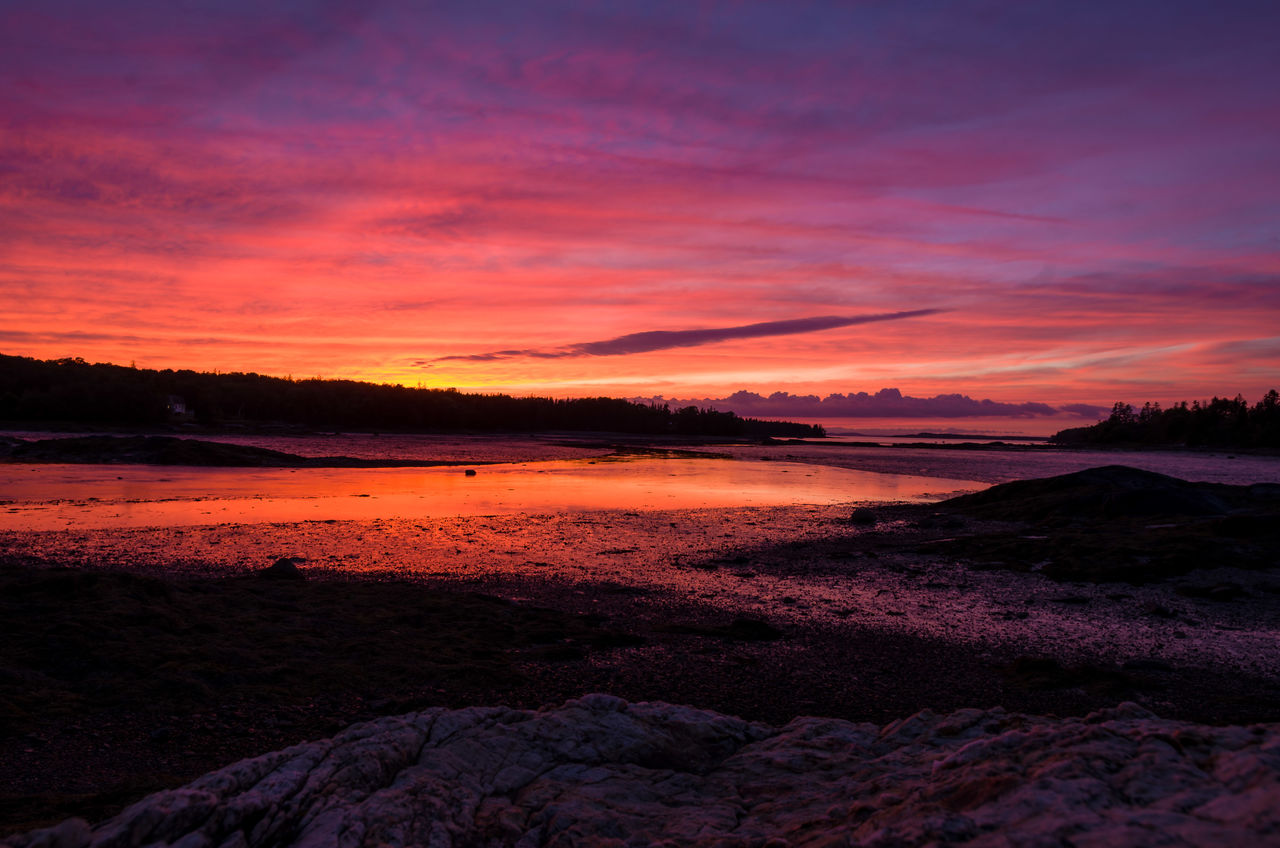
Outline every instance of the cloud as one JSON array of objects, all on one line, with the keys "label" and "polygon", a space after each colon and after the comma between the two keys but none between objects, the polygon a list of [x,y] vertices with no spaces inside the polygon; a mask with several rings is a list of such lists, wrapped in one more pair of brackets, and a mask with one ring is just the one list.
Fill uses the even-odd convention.
[{"label": "cloud", "polygon": [[[1077,4],[931,4],[927,15],[906,3],[735,4],[733,15],[709,15],[697,4],[365,3],[317,0],[261,11],[246,2],[185,4],[173,14],[152,3],[53,2],[0,5],[0,233],[0,295],[0,341],[25,354],[191,365],[188,331],[226,340],[200,357],[202,367],[361,376],[410,382],[447,371],[430,357],[466,353],[484,390],[617,390],[722,396],[741,386],[796,386],[797,375],[812,374],[805,391],[847,391],[848,363],[857,362],[860,386],[946,387],[984,397],[1069,401],[1265,392],[1280,367],[1276,348],[1211,348],[1216,341],[1272,335],[1280,298],[1273,211],[1280,192],[1280,110],[1265,108],[1278,84],[1274,45],[1280,4],[1112,4],[1097,14]],[[636,329],[714,328],[731,321],[945,305],[956,310],[920,325],[886,323],[838,332],[846,366],[765,337],[736,344],[744,355],[689,375],[691,345],[719,341],[696,330],[603,338]],[[1125,350],[1151,351],[1140,359],[1098,359]],[[493,328],[541,327],[526,338]],[[108,279],[103,269],[127,269],[137,276]],[[101,335],[63,340],[67,330]]]},{"label": "cloud", "polygon": [[940,313],[939,309],[915,310],[857,316],[825,316],[764,322],[731,327],[665,331],[647,331],[629,334],[601,341],[579,343],[552,350],[502,350],[476,354],[439,357],[431,360],[416,360],[413,364],[425,367],[444,361],[490,361],[515,358],[555,359],[576,357],[624,355],[704,345],[733,340],[808,333],[862,324],[920,317]]},{"label": "cloud", "polygon": [[1106,411],[1101,407],[1079,404],[1057,407],[1037,402],[1008,403],[986,399],[978,400],[962,394],[942,394],[927,398],[906,396],[895,388],[885,388],[875,393],[834,394],[824,397],[776,392],[766,397],[753,392],[739,391],[727,397],[678,400],[658,397],[638,399],[647,402],[665,403],[677,407],[689,406],[710,407],[749,416],[828,418],[899,418],[1044,417],[1066,414],[1082,417],[1102,416]]}]

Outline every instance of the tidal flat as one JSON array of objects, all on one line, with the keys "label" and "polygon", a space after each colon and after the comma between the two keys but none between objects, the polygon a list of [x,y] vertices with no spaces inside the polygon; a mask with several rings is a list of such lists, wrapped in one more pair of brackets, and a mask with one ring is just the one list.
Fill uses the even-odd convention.
[{"label": "tidal flat", "polygon": [[[1032,526],[1020,518],[943,509],[937,499],[990,484],[1120,462],[1189,479],[1231,484],[1280,482],[1277,458],[1037,451],[840,448],[807,444],[683,446],[621,462],[615,444],[577,441],[536,448],[488,441],[482,457],[517,468],[537,485],[537,465],[577,462],[593,486],[575,502],[533,510],[401,515],[385,500],[346,491],[330,499],[360,501],[370,514],[302,520],[222,520],[203,503],[237,501],[249,511],[271,498],[200,491],[199,480],[262,472],[85,465],[89,476],[182,479],[187,489],[133,497],[134,504],[181,503],[188,518],[150,526],[15,527],[0,530],[0,722],[0,760],[22,764],[0,776],[0,833],[76,816],[102,818],[155,789],[177,785],[236,759],[336,732],[353,721],[432,707],[495,704],[532,708],[595,692],[691,705],[778,725],[803,714],[883,723],[920,711],[996,707],[1037,714],[1078,715],[1131,700],[1161,716],[1217,724],[1280,721],[1280,584],[1271,541],[1200,516],[1077,514],[1067,527]],[[662,481],[697,493],[697,467],[771,476],[775,502],[666,506],[659,499],[619,504],[590,494],[628,489],[609,481],[652,463],[696,467]],[[5,490],[10,514],[59,500],[93,516],[128,499],[65,491],[62,498],[20,500]],[[501,471],[478,464],[481,447],[454,439],[441,455],[477,463],[475,478],[448,467],[449,486],[499,478]],[[861,475],[886,477],[878,495],[838,497],[840,484]],[[1202,561],[1153,567],[1168,546],[1192,550],[1207,537]],[[324,496],[327,471],[299,468],[288,484]],[[1107,563],[1113,548],[1115,573],[1055,570],[1054,559]],[[286,557],[303,579],[266,579],[257,572]],[[65,466],[0,465],[0,474],[16,475]],[[889,480],[890,471],[927,481],[912,490]]]}]

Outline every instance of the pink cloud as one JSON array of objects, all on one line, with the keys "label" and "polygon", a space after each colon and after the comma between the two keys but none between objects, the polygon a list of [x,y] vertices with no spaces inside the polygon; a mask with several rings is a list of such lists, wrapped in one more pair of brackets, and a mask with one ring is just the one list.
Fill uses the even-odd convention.
[{"label": "pink cloud", "polygon": [[1273,230],[1280,179],[1273,55],[1274,15],[1201,14],[1181,7],[1148,17],[1126,9],[1085,12],[1064,6],[989,11],[979,19],[949,11],[816,6],[804,15],[746,3],[731,16],[693,14],[655,4],[616,15],[570,3],[548,15],[523,7],[321,5],[299,13],[228,4],[180,13],[73,5],[4,11],[0,112],[0,291],[14,307],[0,321],[4,352],[184,364],[196,352],[212,366],[414,380],[409,361],[466,351],[549,350],[586,339],[938,306],[950,311],[923,322],[775,339],[766,354],[742,342],[671,355],[657,350],[605,371],[586,362],[453,362],[441,381],[572,393],[584,385],[631,394],[642,381],[722,394],[757,380],[842,394],[856,378],[930,397],[959,388],[984,399],[1106,402],[1114,391],[1178,385],[1255,393],[1266,368],[1280,365],[1273,349],[1238,347],[1269,336],[1280,270]]}]

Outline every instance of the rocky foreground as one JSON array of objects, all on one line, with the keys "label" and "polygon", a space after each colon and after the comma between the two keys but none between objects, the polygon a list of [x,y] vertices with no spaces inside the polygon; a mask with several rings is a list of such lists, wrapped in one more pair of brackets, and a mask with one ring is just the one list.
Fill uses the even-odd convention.
[{"label": "rocky foreground", "polygon": [[154,794],[95,828],[77,819],[5,841],[7,848],[149,845],[214,846],[279,845],[875,845],[960,844],[990,846],[1240,845],[1280,844],[1280,725],[1217,727],[1161,720],[1130,703],[1083,718],[1056,719],[973,709],[940,716],[926,711],[884,727],[824,718],[799,718],[779,729],[693,708],[590,695],[554,709],[523,711],[501,708],[435,709],[356,725],[334,737],[235,763],[179,789]]}]

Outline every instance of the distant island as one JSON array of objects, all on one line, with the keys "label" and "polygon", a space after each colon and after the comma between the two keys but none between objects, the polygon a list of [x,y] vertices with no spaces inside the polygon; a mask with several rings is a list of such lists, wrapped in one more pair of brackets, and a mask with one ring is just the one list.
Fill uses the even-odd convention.
[{"label": "distant island", "polygon": [[677,409],[607,397],[563,399],[473,393],[319,378],[298,380],[247,373],[211,373],[188,370],[157,370],[89,362],[79,358],[48,360],[0,355],[0,421],[13,425],[49,424],[165,428],[187,426],[214,429],[278,426],[406,432],[504,432],[605,431],[635,434],[738,437],[824,437],[822,426],[741,417],[732,412],[692,406]]},{"label": "distant island", "polygon": [[1209,402],[1182,402],[1168,408],[1149,402],[1137,410],[1128,403],[1115,403],[1109,417],[1092,426],[1062,430],[1050,438],[1051,443],[1062,445],[1125,445],[1246,448],[1280,448],[1280,393],[1273,389],[1251,408],[1240,394],[1231,399],[1215,397]]}]

